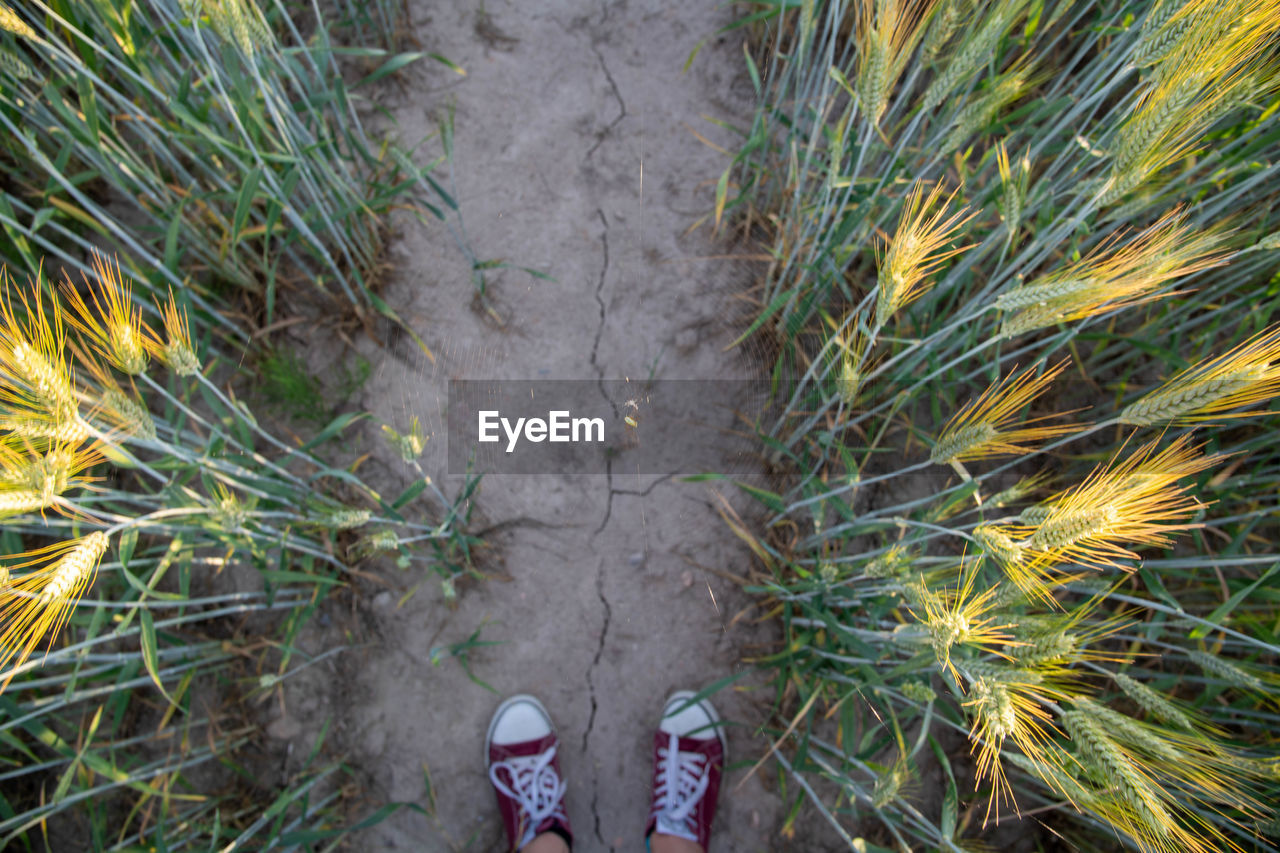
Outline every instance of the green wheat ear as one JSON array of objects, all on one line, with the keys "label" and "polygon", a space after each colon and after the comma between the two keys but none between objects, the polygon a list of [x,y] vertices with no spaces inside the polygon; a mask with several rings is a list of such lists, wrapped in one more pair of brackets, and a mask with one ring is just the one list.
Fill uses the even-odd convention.
[{"label": "green wheat ear", "polygon": [[858,26],[860,45],[856,88],[862,114],[870,126],[877,126],[887,106],[889,96],[922,34],[920,19],[927,4],[917,0],[858,0]]},{"label": "green wheat ear", "polygon": [[1114,796],[1131,808],[1136,819],[1147,831],[1161,837],[1167,837],[1177,825],[1174,818],[1165,807],[1147,772],[1112,738],[1103,721],[1096,713],[1097,706],[1083,701],[1079,707],[1061,714],[1060,719],[1077,751],[1077,758],[1097,785],[1114,787]]},{"label": "green wheat ear", "polygon": [[966,15],[971,13],[966,0],[942,0],[934,6],[934,11],[922,42],[922,56],[926,62],[932,64],[936,63],[940,55],[957,31]]},{"label": "green wheat ear", "polygon": [[1248,672],[1234,663],[1217,655],[1195,650],[1188,653],[1188,657],[1206,672],[1212,674],[1237,687],[1247,690],[1262,692],[1266,689],[1264,682],[1254,674]]},{"label": "green wheat ear", "polygon": [[1037,635],[1025,640],[1023,646],[1011,648],[1010,654],[1017,663],[1032,667],[1045,664],[1068,662],[1075,657],[1081,644],[1080,638],[1074,633],[1064,630],[1059,630]]},{"label": "green wheat ear", "polygon": [[34,81],[38,79],[37,73],[26,61],[7,48],[0,46],[0,72],[20,81]]},{"label": "green wheat ear", "polygon": [[1193,24],[1193,15],[1182,13],[1186,5],[1180,0],[1157,0],[1143,20],[1139,40],[1132,53],[1132,62],[1136,67],[1145,68],[1155,65],[1163,60]]},{"label": "green wheat ear", "polygon": [[1187,731],[1195,730],[1195,724],[1190,716],[1165,696],[1147,685],[1122,673],[1112,673],[1111,677],[1122,691],[1149,716],[1159,721]]},{"label": "green wheat ear", "polygon": [[1021,15],[1027,4],[1024,0],[1000,0],[985,8],[982,23],[959,42],[945,66],[926,91],[921,101],[920,108],[925,115],[931,113],[949,97],[957,86],[965,82],[980,68],[995,51],[996,46],[1005,33]]}]

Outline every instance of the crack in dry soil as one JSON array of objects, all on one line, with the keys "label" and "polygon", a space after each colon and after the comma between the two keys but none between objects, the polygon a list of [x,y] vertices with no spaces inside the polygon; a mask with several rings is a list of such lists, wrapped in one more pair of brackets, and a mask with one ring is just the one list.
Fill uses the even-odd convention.
[{"label": "crack in dry soil", "polygon": [[613,503],[613,498],[616,492],[613,486],[613,460],[608,458],[605,462],[606,469],[605,473],[606,479],[606,483],[605,510],[601,521],[599,525],[593,533],[593,538],[601,533],[607,526],[612,517]]},{"label": "crack in dry soil", "polygon": [[[596,698],[593,675],[604,651],[612,615],[612,609],[604,591],[604,563],[602,559],[598,568],[596,582],[596,591],[603,609],[603,622],[600,633],[600,640],[591,666],[587,672],[586,677],[590,692],[591,711],[583,737],[583,753],[589,753],[589,741],[594,725],[598,704]],[[600,817],[598,807],[598,795],[599,791],[598,774],[592,773],[592,793],[591,806],[595,835],[601,844],[605,844],[600,828]]]},{"label": "crack in dry soil", "polygon": [[[616,406],[607,393],[604,386],[604,369],[598,362],[599,345],[606,325],[608,310],[602,295],[603,289],[608,276],[610,263],[609,248],[609,226],[607,218],[603,210],[597,207],[596,212],[602,224],[601,244],[602,258],[600,275],[593,295],[599,307],[599,322],[593,339],[590,362],[597,372],[597,388],[602,398],[611,408],[616,419],[618,414]],[[613,483],[612,458],[606,458],[605,463],[605,471],[607,491],[605,509],[601,522],[592,535],[592,541],[604,530],[612,516]],[[592,720],[594,718],[595,708],[593,696]]]},{"label": "crack in dry soil", "polygon": [[597,133],[596,141],[588,151],[585,158],[591,158],[599,147],[614,129],[627,115],[626,105],[604,57],[593,42],[590,47],[597,58],[608,82],[619,107],[619,113],[610,123]]},{"label": "crack in dry soil", "polygon": [[[685,129],[696,125],[728,147],[734,139],[701,119],[710,104],[738,102],[741,112],[716,118],[743,123],[750,110],[750,84],[742,74],[740,44],[709,40],[687,74],[680,71],[694,45],[733,19],[728,9],[662,0],[636,0],[604,6],[579,2],[485,2],[489,24],[513,40],[493,51],[476,32],[474,0],[413,1],[422,49],[440,52],[468,70],[460,85],[423,66],[413,97],[391,107],[408,139],[427,135],[422,99],[447,91],[457,96],[454,169],[475,255],[543,270],[552,280],[532,280],[513,270],[495,272],[487,294],[507,322],[500,330],[470,307],[470,269],[441,228],[424,228],[406,216],[389,258],[396,270],[383,296],[434,349],[437,360],[399,360],[362,340],[359,351],[376,366],[360,401],[380,421],[402,430],[419,415],[430,437],[421,463],[441,488],[456,493],[462,472],[447,470],[443,413],[449,378],[563,379],[593,382],[616,417],[620,403],[606,393],[611,380],[650,374],[660,379],[754,377],[757,369],[724,348],[740,330],[729,318],[730,296],[750,285],[744,273],[720,260],[727,248],[689,229],[692,218],[677,211],[713,209],[713,183],[726,161]],[[490,549],[478,565],[491,580],[460,585],[456,608],[445,608],[438,576],[420,562],[407,571],[363,565],[393,589],[355,602],[378,642],[362,653],[342,691],[296,697],[306,749],[326,718],[344,720],[346,736],[332,747],[365,774],[371,803],[387,799],[435,805],[430,816],[403,808],[356,840],[358,850],[500,850],[503,836],[483,764],[484,727],[502,696],[531,691],[547,706],[558,728],[570,819],[578,823],[577,853],[638,848],[647,814],[653,729],[666,694],[742,673],[741,647],[773,640],[772,628],[725,619],[749,601],[736,586],[703,566],[742,576],[751,555],[723,524],[702,485],[684,483],[671,472],[627,473],[609,457],[598,475],[486,476],[475,496]],[[776,834],[782,808],[760,773],[739,789],[734,771],[725,779],[710,853],[787,850]],[[754,736],[764,701],[745,691],[724,690],[714,698],[723,717],[748,724],[730,730],[731,761],[762,753],[768,745]],[[352,452],[372,454],[371,466],[400,470],[374,423]],[[328,340],[316,339],[311,364],[319,374],[341,356]],[[473,637],[501,645],[468,648],[465,668],[439,650]],[[722,413],[716,428],[734,429],[732,413]],[[424,796],[424,766],[429,769],[434,799]]]}]

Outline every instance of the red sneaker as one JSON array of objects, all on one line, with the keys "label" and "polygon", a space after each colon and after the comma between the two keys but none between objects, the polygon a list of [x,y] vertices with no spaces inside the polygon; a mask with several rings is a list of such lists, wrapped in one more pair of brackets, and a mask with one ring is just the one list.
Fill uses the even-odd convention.
[{"label": "red sneaker", "polygon": [[668,698],[664,708],[664,715],[654,739],[654,765],[651,808],[645,832],[646,839],[655,832],[679,837],[699,844],[707,851],[711,825],[715,812],[727,747],[715,708],[706,699],[691,703],[696,694],[691,691],[677,691]]},{"label": "red sneaker", "polygon": [[520,849],[542,833],[553,832],[563,837],[567,845],[572,846],[572,833],[564,805],[566,785],[562,779],[557,755],[558,741],[549,715],[539,700],[527,695],[518,695],[505,700],[494,713],[486,739],[486,763],[512,851]]}]

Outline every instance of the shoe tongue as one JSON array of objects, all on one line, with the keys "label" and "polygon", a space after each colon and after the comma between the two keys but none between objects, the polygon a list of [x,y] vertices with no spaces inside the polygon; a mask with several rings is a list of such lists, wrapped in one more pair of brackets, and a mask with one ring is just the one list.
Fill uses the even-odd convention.
[{"label": "shoe tongue", "polygon": [[665,812],[658,814],[656,822],[655,831],[659,833],[676,836],[691,841],[698,842],[697,835],[689,831],[686,821],[678,821],[672,820]]}]

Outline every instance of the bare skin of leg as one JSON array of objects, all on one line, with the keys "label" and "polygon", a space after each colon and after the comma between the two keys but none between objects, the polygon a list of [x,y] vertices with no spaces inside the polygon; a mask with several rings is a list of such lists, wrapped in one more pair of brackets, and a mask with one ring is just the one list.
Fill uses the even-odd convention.
[{"label": "bare skin of leg", "polygon": [[547,832],[539,835],[522,848],[520,853],[569,853],[569,849],[562,837],[554,833]]},{"label": "bare skin of leg", "polygon": [[[681,838],[655,833],[650,839],[650,847],[651,853],[706,853],[699,844]],[[568,848],[561,837],[553,833],[542,833],[521,850],[521,853],[569,853]]]},{"label": "bare skin of leg", "polygon": [[[650,838],[650,853],[706,853],[700,844],[685,839],[655,832]],[[561,837],[555,833],[547,832],[539,835],[521,849],[519,853],[570,853],[569,848]]]},{"label": "bare skin of leg", "polygon": [[705,853],[702,847],[695,842],[669,835],[654,833],[650,838],[650,853]]}]

